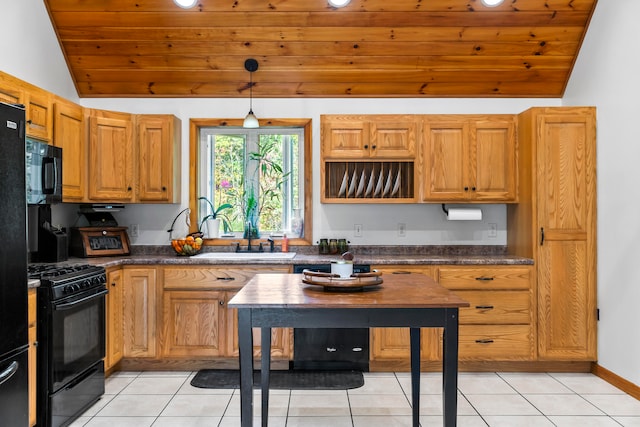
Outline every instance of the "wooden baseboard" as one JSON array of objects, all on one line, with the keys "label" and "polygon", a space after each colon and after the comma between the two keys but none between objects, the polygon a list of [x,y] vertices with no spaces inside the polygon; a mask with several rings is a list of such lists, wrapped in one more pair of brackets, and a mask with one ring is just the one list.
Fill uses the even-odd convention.
[{"label": "wooden baseboard", "polygon": [[596,363],[593,363],[591,372],[595,375],[601,378],[616,387],[628,394],[639,400],[640,400],[640,386],[637,385],[629,381],[602,367]]},{"label": "wooden baseboard", "polygon": [[[460,361],[458,367],[460,372],[591,372],[591,362],[568,362],[534,361]],[[375,372],[410,372],[410,366],[409,361],[399,360],[397,361],[370,361],[370,371]],[[439,361],[421,362],[421,370],[424,372],[438,372],[442,370],[442,362]]]},{"label": "wooden baseboard", "polygon": [[[159,360],[137,358],[125,358],[119,362],[116,369],[109,372],[109,374],[116,370],[125,371],[196,371],[202,369],[239,369],[238,358],[220,358],[205,360],[164,359]],[[289,369],[289,360],[271,360],[271,369],[278,370]],[[261,360],[257,359],[254,362],[254,368],[259,369]]]}]

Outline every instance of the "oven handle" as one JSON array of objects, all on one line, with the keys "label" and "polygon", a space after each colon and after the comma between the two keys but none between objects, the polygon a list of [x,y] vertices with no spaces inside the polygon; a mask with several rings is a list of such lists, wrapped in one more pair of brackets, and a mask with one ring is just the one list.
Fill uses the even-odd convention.
[{"label": "oven handle", "polygon": [[17,361],[13,361],[9,366],[9,367],[2,372],[0,374],[0,385],[4,384],[7,381],[18,371],[19,364]]},{"label": "oven handle", "polygon": [[53,307],[54,310],[61,311],[68,310],[79,304],[81,304],[87,301],[95,298],[101,296],[108,294],[108,289],[104,289],[104,290],[73,302],[58,304],[54,304]]},{"label": "oven handle", "polygon": [[69,383],[67,387],[65,387],[65,390],[71,390],[86,379],[95,374],[99,370],[98,367],[93,367],[93,368],[86,372],[81,376],[75,379],[71,382]]}]

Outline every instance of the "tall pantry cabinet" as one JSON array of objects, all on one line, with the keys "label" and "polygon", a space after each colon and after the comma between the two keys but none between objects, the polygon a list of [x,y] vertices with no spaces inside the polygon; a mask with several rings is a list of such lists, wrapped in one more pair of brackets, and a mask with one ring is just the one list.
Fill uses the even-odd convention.
[{"label": "tall pantry cabinet", "polygon": [[507,206],[508,247],[513,254],[530,257],[535,260],[537,279],[538,325],[538,360],[573,361],[596,361],[596,335],[597,322],[596,283],[596,122],[595,109],[590,107],[561,107],[557,108],[532,108],[519,115],[519,160],[520,204]]}]

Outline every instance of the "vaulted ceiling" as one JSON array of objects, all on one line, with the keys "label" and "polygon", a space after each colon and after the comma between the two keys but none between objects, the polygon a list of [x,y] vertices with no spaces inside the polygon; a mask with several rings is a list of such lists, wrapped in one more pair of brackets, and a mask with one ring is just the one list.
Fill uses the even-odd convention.
[{"label": "vaulted ceiling", "polygon": [[244,66],[246,58],[255,58],[260,66],[253,76],[253,97],[562,97],[597,0],[507,0],[500,6],[488,8],[478,0],[352,0],[346,8],[334,9],[324,0],[200,0],[195,8],[186,10],[176,6],[172,0],[44,0],[80,97],[249,97],[249,75]]}]

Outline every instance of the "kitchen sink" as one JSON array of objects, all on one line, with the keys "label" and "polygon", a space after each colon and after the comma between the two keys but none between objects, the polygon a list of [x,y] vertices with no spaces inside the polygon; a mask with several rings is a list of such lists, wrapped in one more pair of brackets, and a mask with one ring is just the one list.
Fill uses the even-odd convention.
[{"label": "kitchen sink", "polygon": [[191,258],[202,258],[216,260],[287,260],[295,258],[296,252],[206,252],[194,256]]}]

